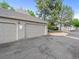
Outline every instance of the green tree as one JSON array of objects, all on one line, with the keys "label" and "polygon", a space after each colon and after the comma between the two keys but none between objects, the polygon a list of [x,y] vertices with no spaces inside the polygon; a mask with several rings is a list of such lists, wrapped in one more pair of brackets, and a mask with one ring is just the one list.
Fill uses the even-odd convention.
[{"label": "green tree", "polygon": [[73,17],[73,13],[72,8],[63,4],[63,0],[37,0],[36,2],[38,10],[39,13],[37,14],[45,20],[50,21],[48,22],[54,24],[54,26],[56,26],[60,24],[60,31],[61,29],[61,25],[63,24],[65,26],[69,26],[71,21]]},{"label": "green tree", "polygon": [[65,26],[70,26],[71,24],[70,23],[72,19],[74,14],[72,8],[68,6],[64,5],[63,5],[61,10],[60,13],[58,23],[59,21],[60,27],[60,31],[63,24]]},{"label": "green tree", "polygon": [[[61,10],[61,6],[62,6],[62,0],[36,0],[37,8],[38,8],[38,15],[39,15],[39,17],[41,17],[42,19],[47,20],[51,26],[50,27],[55,26],[56,23],[59,18],[58,18],[59,17],[59,14]],[[52,25],[53,24],[53,25]],[[49,28],[49,27],[48,28]]]},{"label": "green tree", "polygon": [[29,14],[30,15],[35,17],[35,13],[31,10],[27,10],[27,11]]},{"label": "green tree", "polygon": [[73,19],[71,22],[72,26],[74,26],[77,30],[79,27],[79,20],[77,19]]},{"label": "green tree", "polygon": [[8,10],[14,10],[14,8],[10,6],[6,1],[5,3],[5,0],[1,2],[0,3],[0,8],[2,8]]},{"label": "green tree", "polygon": [[[53,24],[54,23],[56,25],[58,22],[57,21],[59,20],[60,12],[62,8],[62,0],[56,0],[55,5],[54,7],[50,7],[51,10],[50,10],[50,18],[49,18]],[[50,18],[51,18],[51,19]]]},{"label": "green tree", "polygon": [[48,9],[48,5],[49,1],[47,0],[43,1],[45,0],[36,0],[36,2],[38,10],[38,16],[45,20],[46,14],[47,16]]},{"label": "green tree", "polygon": [[[38,13],[39,16],[45,19],[45,17],[50,16],[52,17],[53,16],[53,20],[54,18],[57,18],[56,16],[58,15],[60,10],[61,10],[61,6],[62,6],[62,0],[36,0],[36,4],[37,4],[38,11],[39,13]],[[53,15],[51,16],[51,15]]]}]

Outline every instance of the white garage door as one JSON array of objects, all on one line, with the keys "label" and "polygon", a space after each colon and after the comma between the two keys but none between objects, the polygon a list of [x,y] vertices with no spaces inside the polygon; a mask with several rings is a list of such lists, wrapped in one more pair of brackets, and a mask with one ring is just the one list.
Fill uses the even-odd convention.
[{"label": "white garage door", "polygon": [[28,23],[30,24],[26,24],[26,30],[25,28],[26,32],[25,31],[26,35],[26,38],[28,38],[40,36],[45,34],[45,28],[44,24],[38,24],[40,23],[36,24],[38,23],[32,24]]},{"label": "white garage door", "polygon": [[0,23],[0,43],[4,43],[9,42],[16,40],[16,24],[6,23]]}]

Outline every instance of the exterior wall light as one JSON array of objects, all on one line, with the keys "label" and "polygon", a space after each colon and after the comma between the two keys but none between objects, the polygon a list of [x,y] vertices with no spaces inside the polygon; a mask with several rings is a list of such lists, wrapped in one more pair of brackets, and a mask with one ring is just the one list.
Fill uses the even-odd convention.
[{"label": "exterior wall light", "polygon": [[21,29],[24,27],[20,24],[19,27]]},{"label": "exterior wall light", "polygon": [[19,29],[22,29],[23,27],[21,23],[19,22],[18,21],[19,27]]}]

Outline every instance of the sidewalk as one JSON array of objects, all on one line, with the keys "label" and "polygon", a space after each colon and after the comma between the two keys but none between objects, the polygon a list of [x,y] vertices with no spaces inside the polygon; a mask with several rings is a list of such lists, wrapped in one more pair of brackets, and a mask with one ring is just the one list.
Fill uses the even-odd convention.
[{"label": "sidewalk", "polygon": [[58,36],[65,36],[69,33],[61,32],[56,32],[54,33],[49,33],[49,35]]}]

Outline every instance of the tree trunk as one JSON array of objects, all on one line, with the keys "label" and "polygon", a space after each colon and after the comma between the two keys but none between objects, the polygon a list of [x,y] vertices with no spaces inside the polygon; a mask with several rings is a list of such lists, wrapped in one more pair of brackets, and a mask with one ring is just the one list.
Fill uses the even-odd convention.
[{"label": "tree trunk", "polygon": [[59,29],[61,32],[62,25],[60,22],[60,29]]}]

